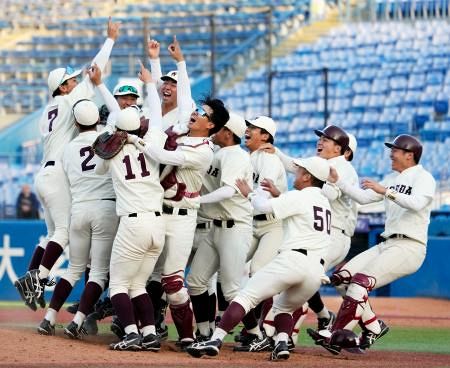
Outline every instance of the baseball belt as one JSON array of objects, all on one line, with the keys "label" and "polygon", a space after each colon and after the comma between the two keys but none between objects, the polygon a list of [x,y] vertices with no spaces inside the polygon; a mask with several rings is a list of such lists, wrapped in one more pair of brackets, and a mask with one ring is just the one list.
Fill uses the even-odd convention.
[{"label": "baseball belt", "polygon": [[273,214],[260,214],[253,216],[253,220],[258,221],[265,221],[274,220],[275,218]]},{"label": "baseball belt", "polygon": [[55,161],[47,161],[44,166],[44,168],[49,166],[53,166],[55,165]]},{"label": "baseball belt", "polygon": [[[308,251],[305,249],[297,248],[299,249],[292,249],[290,250],[295,251],[303,254],[307,256],[308,255]],[[322,265],[324,265],[325,261],[322,259],[320,259],[321,266]]]},{"label": "baseball belt", "polygon": [[235,221],[233,219],[227,220],[223,220],[213,219],[213,224],[218,227],[225,228],[231,228],[235,225]]}]

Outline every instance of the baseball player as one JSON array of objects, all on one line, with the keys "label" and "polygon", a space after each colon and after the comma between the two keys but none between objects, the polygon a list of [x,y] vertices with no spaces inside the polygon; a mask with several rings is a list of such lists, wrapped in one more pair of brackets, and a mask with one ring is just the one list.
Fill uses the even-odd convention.
[{"label": "baseball player", "polygon": [[[115,195],[110,175],[99,176],[94,173],[95,164],[93,162],[94,154],[91,149],[92,144],[99,134],[97,130],[97,124],[99,120],[99,114],[97,106],[91,100],[83,99],[75,103],[73,110],[76,125],[80,131],[79,135],[68,145],[64,152],[62,164],[69,181],[72,203],[69,236],[71,247],[68,269],[56,284],[49,307],[43,320],[38,327],[38,333],[45,335],[54,335],[56,318],[57,314],[71,292],[73,287],[83,274],[90,259],[91,269],[88,281],[83,292],[78,309],[73,320],[65,330],[66,335],[72,338],[81,338],[85,331],[82,326],[86,316],[91,310],[103,291],[108,276],[109,262],[112,244],[117,229],[118,219],[115,213]],[[89,72],[90,78],[102,94],[115,101],[101,80],[101,72],[95,63]]]},{"label": "baseball player", "polygon": [[[260,116],[254,120],[246,122],[247,126],[245,134],[245,144],[250,152],[250,157],[253,168],[253,186],[255,190],[259,187],[264,180],[269,180],[283,192],[287,191],[287,181],[285,169],[279,158],[275,155],[270,154],[259,149],[260,146],[266,143],[273,144],[276,131],[276,127],[275,123],[271,118],[264,116]],[[275,219],[273,214],[260,213],[254,210],[253,217],[253,238],[251,246],[247,255],[247,261],[251,260],[250,267],[250,277],[256,273],[256,271],[266,264],[276,256],[283,239],[283,225],[281,219]],[[248,351],[252,341],[259,337],[242,331],[235,339],[242,344],[234,348],[238,351]],[[255,318],[251,325],[257,325],[257,321],[256,317],[260,315],[260,310],[249,312],[246,318],[248,323],[253,314]],[[248,193],[240,191],[246,198]],[[256,309],[262,307],[261,303]]]},{"label": "baseball player", "polygon": [[[165,229],[164,219],[161,215],[162,206],[163,190],[159,182],[159,164],[155,161],[149,159],[132,144],[126,144],[118,154],[109,160],[104,160],[97,157],[95,170],[96,174],[104,174],[110,171],[117,200],[116,205],[116,212],[120,219],[116,237],[113,244],[110,265],[110,295],[112,304],[124,328],[126,335],[121,341],[111,344],[110,348],[114,350],[144,350],[159,351],[160,343],[156,336],[153,308],[150,298],[145,289],[146,283],[161,252],[164,243]],[[139,136],[140,124],[139,112],[133,106],[120,111],[117,115],[116,128]],[[151,128],[143,139],[159,147],[164,145],[165,137],[160,131]],[[137,327],[137,322],[140,322],[142,338]]]},{"label": "baseball player", "polygon": [[[224,296],[227,301],[231,301],[238,293],[245,267],[247,254],[252,240],[252,209],[249,201],[240,194],[235,183],[238,178],[244,178],[251,186],[253,172],[249,155],[239,146],[246,129],[245,120],[234,113],[230,113],[230,118],[223,128],[218,131],[213,137],[213,142],[221,148],[215,153],[213,161],[204,179],[202,193],[200,200],[202,210],[205,216],[212,220],[213,226],[204,242],[198,245],[197,251],[192,262],[191,269],[187,279],[200,339],[208,338],[210,334],[208,281],[220,269],[220,278]],[[260,333],[258,326],[247,329],[251,333]],[[213,112],[208,108],[205,112],[209,115]]]},{"label": "baseball player", "polygon": [[[44,155],[41,168],[35,178],[35,188],[44,210],[44,215],[47,228],[47,237],[36,247],[27,273],[16,281],[15,285],[24,301],[32,310],[36,310],[36,300],[43,309],[45,307],[44,288],[48,281],[49,272],[63,251],[68,242],[68,232],[71,200],[68,181],[61,164],[64,149],[67,145],[77,134],[77,130],[72,112],[72,106],[81,99],[94,97],[94,86],[87,75],[79,84],[77,78],[82,71],[67,67],[52,70],[48,77],[48,87],[53,98],[44,110],[39,123],[44,142]],[[100,70],[104,69],[109,58],[113,45],[119,34],[119,23],[113,23],[110,18],[107,31],[108,37],[103,46],[92,62],[97,64]]]},{"label": "baseball player", "polygon": [[[184,272],[191,251],[196,227],[197,209],[200,205],[199,199],[202,180],[213,159],[213,145],[207,137],[221,129],[226,122],[226,117],[216,112],[214,108],[217,101],[207,98],[203,103],[203,109],[212,109],[211,114],[195,112],[191,115],[188,134],[177,139],[177,147],[173,152],[148,145],[138,137],[129,135],[129,141],[134,143],[148,157],[163,164],[170,165],[165,167],[161,175],[162,179],[161,184],[165,190],[163,205],[163,216],[166,222],[165,253],[162,266],[162,285],[171,309],[171,314],[179,335],[181,345],[188,345],[194,341],[193,328],[193,315],[190,305],[190,299],[184,284]],[[162,128],[162,118],[158,95],[155,84],[151,82],[150,72],[142,66],[141,71],[141,79],[146,83],[150,102],[157,114],[149,116],[153,129]]]},{"label": "baseball player", "polygon": [[[286,233],[278,255],[272,260],[256,272],[231,303],[209,341],[195,343],[187,349],[188,353],[196,358],[205,355],[214,356],[218,354],[224,337],[249,311],[262,301],[276,294],[281,293],[274,303],[275,325],[277,332],[275,343],[271,356],[271,360],[286,359],[290,356],[287,343],[293,327],[292,312],[300,305],[307,301],[320,286],[323,272],[323,258],[326,254],[330,243],[331,219],[331,212],[328,200],[323,194],[321,189],[329,174],[330,166],[327,161],[319,157],[294,160],[298,168],[294,185],[296,189],[282,194],[277,198],[269,199],[264,191],[258,190],[249,194],[252,206],[261,213],[273,213],[276,218],[283,219]],[[236,185],[245,193],[251,190],[245,181],[239,180]]]},{"label": "baseball player", "polygon": [[[159,93],[163,124],[162,129],[166,131],[169,135],[168,145],[172,145],[171,149],[176,148],[176,141],[179,134],[186,134],[188,130],[187,125],[191,118],[191,114],[195,109],[192,105],[192,101],[190,83],[183,54],[179,43],[174,36],[173,42],[169,45],[168,50],[173,59],[176,63],[177,69],[162,76],[159,56],[160,52],[160,44],[154,40],[148,41],[148,55],[150,59],[152,78],[156,82]],[[162,299],[164,292],[161,282],[161,277],[166,252],[164,248],[162,253],[147,286],[147,290],[151,297],[155,307],[155,316],[157,320],[157,329],[158,335],[162,338],[167,338],[168,334],[168,329],[164,322],[165,314],[167,303],[165,299]],[[145,105],[147,106],[150,104],[148,96]],[[158,81],[163,83],[159,86]]]},{"label": "baseball player", "polygon": [[385,230],[381,235],[385,240],[353,258],[331,276],[331,284],[348,286],[343,302],[331,331],[307,331],[317,344],[322,345],[334,354],[338,354],[342,345],[349,348],[348,332],[342,332],[342,329],[351,331],[359,321],[363,327],[360,337],[352,339],[353,347],[365,350],[390,330],[385,323],[377,318],[367,297],[370,291],[381,287],[418,270],[422,264],[426,255],[427,233],[436,185],[433,176],[419,164],[422,152],[422,145],[414,136],[403,134],[396,137],[393,142],[384,143],[391,151],[390,156],[394,173],[390,174],[379,183],[369,179],[362,180],[362,189],[357,186],[353,186],[343,179],[335,170],[331,170],[329,181],[333,183],[342,191],[361,204],[384,201],[386,212]]},{"label": "baseball player", "polygon": [[[321,188],[325,196],[329,199],[333,216],[331,232],[331,237],[333,241],[328,253],[325,258],[325,270],[328,271],[343,260],[350,249],[351,237],[356,226],[357,209],[350,197],[341,191],[334,185],[327,183]],[[331,125],[321,130],[314,130],[319,139],[317,143],[317,156],[327,159],[332,166],[339,171],[344,179],[352,185],[357,185],[359,181],[356,172],[344,155],[348,148],[349,140],[347,133],[337,126]],[[326,308],[321,299],[318,290],[308,302],[309,307],[317,314],[318,322],[318,330],[322,330],[330,328],[336,316]],[[297,319],[294,330],[297,334],[308,308],[306,305],[299,308],[295,316]],[[291,172],[294,168],[292,163],[294,159],[285,155],[276,148],[276,153],[281,159],[286,169]],[[266,331],[270,330],[269,323],[273,320],[273,316],[269,315],[265,317]],[[267,189],[273,190],[271,183],[267,183]],[[274,197],[278,195],[275,190],[273,192]]]}]

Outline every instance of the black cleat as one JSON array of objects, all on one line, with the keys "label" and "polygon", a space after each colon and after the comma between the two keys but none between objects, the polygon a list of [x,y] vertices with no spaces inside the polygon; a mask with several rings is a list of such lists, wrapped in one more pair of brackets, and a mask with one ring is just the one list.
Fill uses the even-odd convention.
[{"label": "black cleat", "polygon": [[88,335],[94,336],[92,335],[97,335],[98,331],[98,329],[97,320],[91,317],[91,313],[90,315],[88,315],[83,323],[83,326]]},{"label": "black cleat", "polygon": [[336,319],[336,315],[333,312],[329,311],[330,318],[318,318],[318,326],[317,331],[326,330],[331,330],[331,328]]},{"label": "black cleat", "polygon": [[98,321],[103,319],[114,315],[115,314],[110,298],[107,297],[99,301],[95,306],[95,310],[89,315],[93,318]]},{"label": "black cleat", "polygon": [[257,352],[272,351],[274,347],[274,342],[272,338],[270,337],[264,336],[262,339],[258,338],[253,340],[250,344],[246,345],[242,344],[234,347],[232,351],[243,352]]},{"label": "black cleat", "polygon": [[320,334],[316,331],[308,327],[307,331],[308,335],[314,340],[315,344],[321,346],[327,350],[331,353],[335,355],[339,354],[341,350],[341,347],[336,345],[331,345],[329,342],[330,339]]},{"label": "black cleat", "polygon": [[15,281],[14,284],[26,306],[28,306],[31,310],[35,311],[37,310],[37,306],[34,299],[34,294],[33,289],[30,288],[28,276],[28,271],[27,274],[26,274]]},{"label": "black cleat", "polygon": [[222,345],[222,341],[219,339],[215,339],[217,340],[211,340],[203,342],[194,343],[186,348],[186,352],[190,354],[192,356],[198,358],[202,357],[204,355],[213,356],[217,356],[219,353],[220,349]]},{"label": "black cleat", "polygon": [[290,355],[287,342],[283,341],[279,341],[275,346],[270,356],[270,360],[274,361],[283,359],[284,360],[288,359]]},{"label": "black cleat", "polygon": [[120,340],[124,339],[126,334],[124,328],[122,324],[117,316],[113,316],[111,324],[110,329]]},{"label": "black cleat", "polygon": [[375,342],[377,340],[383,336],[389,331],[389,327],[382,320],[378,320],[380,325],[381,331],[378,335],[366,329],[363,330],[359,339],[359,348],[365,350],[370,348]]},{"label": "black cleat", "polygon": [[70,313],[71,314],[76,314],[76,313],[78,310],[79,306],[79,302],[77,302],[73,304],[66,307],[66,311]]},{"label": "black cleat", "polygon": [[141,339],[141,344],[142,350],[151,351],[152,351],[156,352],[160,350],[161,346],[160,342],[156,334],[149,334]]},{"label": "black cleat", "polygon": [[109,345],[111,350],[130,351],[137,351],[142,350],[141,341],[141,336],[138,334],[133,332],[133,333],[128,334],[120,341],[116,343],[113,343]]},{"label": "black cleat", "polygon": [[79,339],[79,340],[83,339],[83,337],[87,335],[87,331],[85,329],[83,323],[80,327],[73,321],[71,321],[69,325],[64,329],[64,334],[68,336],[69,338],[74,339]]},{"label": "black cleat", "polygon": [[168,339],[168,327],[166,324],[164,327],[160,326],[156,326],[156,334],[158,338],[160,341],[164,341]]},{"label": "black cleat", "polygon": [[37,329],[38,333],[42,335],[51,336],[55,335],[55,327],[50,324],[50,321],[49,321],[45,319],[44,318]]}]

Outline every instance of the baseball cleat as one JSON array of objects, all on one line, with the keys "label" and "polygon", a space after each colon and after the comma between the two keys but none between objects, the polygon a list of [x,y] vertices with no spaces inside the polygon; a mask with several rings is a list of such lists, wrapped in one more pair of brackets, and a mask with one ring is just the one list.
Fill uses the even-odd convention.
[{"label": "baseball cleat", "polygon": [[37,329],[38,333],[42,335],[52,336],[55,335],[55,329],[54,325],[51,325],[50,321],[46,320],[48,319],[43,319],[38,328]]},{"label": "baseball cleat", "polygon": [[295,350],[295,344],[293,339],[292,336],[289,336],[288,341],[288,350],[291,352]]},{"label": "baseball cleat", "polygon": [[217,356],[219,353],[220,349],[222,345],[222,341],[219,339],[215,339],[217,340],[211,340],[203,342],[194,343],[186,348],[186,352],[190,354],[192,356],[198,358],[202,357],[204,355],[213,356]]},{"label": "baseball cleat", "polygon": [[25,275],[21,277],[14,282],[14,284],[26,306],[28,306],[31,310],[36,311],[37,307],[34,298],[34,293],[32,289],[31,290],[27,282],[28,276],[26,273]]},{"label": "baseball cleat", "polygon": [[141,344],[142,350],[151,351],[152,351],[156,352],[160,350],[161,346],[160,342],[156,334],[150,334],[146,336],[144,336],[141,340]]},{"label": "baseball cleat", "polygon": [[126,334],[124,328],[122,324],[117,316],[113,316],[111,324],[110,329],[120,340],[124,339],[124,338]]},{"label": "baseball cleat", "polygon": [[87,332],[84,327],[84,322],[80,327],[73,321],[71,321],[69,325],[65,328],[64,329],[64,334],[68,336],[69,338],[74,339],[79,339],[79,340],[83,339],[83,337],[87,335]]},{"label": "baseball cleat", "polygon": [[120,341],[119,342],[110,344],[109,346],[111,350],[130,351],[135,351],[142,350],[141,342],[141,338],[139,334],[132,332],[132,333],[125,335],[125,337]]},{"label": "baseball cleat", "polygon": [[91,317],[91,315],[88,315],[84,321],[83,324],[83,326],[88,335],[97,335],[98,331],[98,329],[97,320]]},{"label": "baseball cleat", "polygon": [[168,326],[163,326],[165,327],[160,326],[156,326],[156,334],[159,340],[162,341],[163,341],[168,339]]},{"label": "baseball cleat", "polygon": [[73,304],[66,307],[66,311],[70,313],[71,314],[76,314],[76,313],[78,310],[79,306],[79,302],[77,302]]},{"label": "baseball cleat", "polygon": [[336,345],[330,345],[329,340],[331,339],[322,335],[318,332],[313,329],[309,328],[307,330],[308,335],[314,340],[315,344],[321,346],[330,352],[335,355],[339,354],[341,350],[341,347]]},{"label": "baseball cleat", "polygon": [[274,347],[270,356],[270,360],[274,361],[277,360],[281,360],[281,359],[285,360],[289,358],[290,354],[288,347],[288,343],[284,341],[279,341]]},{"label": "baseball cleat", "polygon": [[90,314],[91,318],[93,318],[99,321],[107,317],[113,316],[114,315],[114,311],[110,298],[106,297],[102,300],[98,301],[96,305],[95,306],[95,311]]},{"label": "baseball cleat", "polygon": [[363,330],[360,336],[359,341],[359,345],[360,349],[365,350],[370,348],[375,342],[377,340],[383,336],[389,331],[389,327],[380,319],[378,320],[380,325],[381,331],[378,335],[366,329]]},{"label": "baseball cleat", "polygon": [[318,318],[318,326],[317,331],[326,330],[331,330],[331,328],[336,319],[336,315],[333,312],[329,311],[329,318]]},{"label": "baseball cleat", "polygon": [[258,338],[254,339],[250,344],[246,345],[242,344],[234,347],[232,351],[243,352],[257,352],[272,351],[274,347],[274,342],[272,338],[270,337],[264,336],[262,339]]}]

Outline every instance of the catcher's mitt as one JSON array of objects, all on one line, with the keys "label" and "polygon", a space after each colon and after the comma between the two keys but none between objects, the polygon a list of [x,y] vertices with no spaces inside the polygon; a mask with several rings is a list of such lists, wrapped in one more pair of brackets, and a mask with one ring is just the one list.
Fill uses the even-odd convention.
[{"label": "catcher's mitt", "polygon": [[127,142],[127,132],[123,131],[117,131],[112,134],[106,132],[98,136],[94,142],[92,146],[95,153],[96,154],[103,159],[111,159],[120,152],[122,148]]}]

